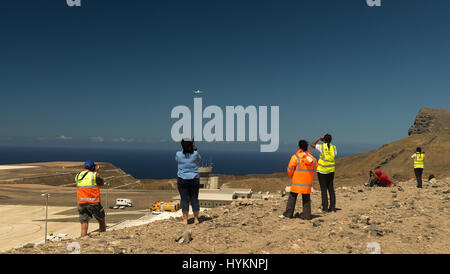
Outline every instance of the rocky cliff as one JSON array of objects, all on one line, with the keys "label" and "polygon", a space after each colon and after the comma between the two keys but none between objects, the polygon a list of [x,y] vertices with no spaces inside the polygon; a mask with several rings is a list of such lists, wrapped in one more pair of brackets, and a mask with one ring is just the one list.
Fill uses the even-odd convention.
[{"label": "rocky cliff", "polygon": [[414,124],[409,128],[408,135],[420,134],[427,133],[450,132],[450,110],[426,108],[422,108],[416,117]]}]

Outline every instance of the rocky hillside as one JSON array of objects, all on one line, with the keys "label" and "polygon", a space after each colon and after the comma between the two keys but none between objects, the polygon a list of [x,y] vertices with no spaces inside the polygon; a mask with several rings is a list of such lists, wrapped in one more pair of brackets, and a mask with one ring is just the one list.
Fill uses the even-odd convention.
[{"label": "rocky hillside", "polygon": [[[441,178],[450,176],[450,110],[423,108],[419,113],[414,124],[409,131],[409,136],[392,143],[386,144],[379,148],[368,152],[338,159],[335,181],[335,186],[341,186],[362,185],[368,180],[369,170],[379,168],[395,181],[401,181],[408,180],[415,177],[413,169],[413,161],[411,157],[419,145],[426,154],[425,163],[424,178],[428,178],[432,174],[437,177]],[[254,190],[260,191],[282,189],[290,183],[286,173],[276,173],[269,175],[261,175],[258,177],[253,175],[249,175],[239,178],[227,178],[226,185],[232,187],[252,188]],[[314,182],[314,188],[319,188],[317,182]]]},{"label": "rocky hillside", "polygon": [[342,158],[337,161],[337,179],[353,178],[360,180],[367,177],[368,169],[380,168],[392,178],[396,180],[406,180],[414,177],[413,168],[413,163],[411,156],[415,151],[416,147],[420,146],[426,155],[425,164],[424,177],[431,175],[442,177],[450,176],[450,110],[439,109],[423,108],[419,112],[413,125],[408,132],[409,136],[395,142],[384,145],[378,149],[369,152]]},{"label": "rocky hillside", "polygon": [[392,178],[396,180],[402,180],[414,178],[412,154],[414,154],[416,147],[420,146],[426,155],[425,162],[424,178],[428,178],[428,176],[432,174],[438,177],[445,177],[450,175],[450,133],[425,133],[423,134],[412,135],[398,141],[383,146],[379,149],[349,157],[342,158],[337,161],[337,178],[351,178],[353,177],[362,179],[368,177],[368,169],[380,168]]},{"label": "rocky hillside", "polygon": [[[313,192],[312,197],[314,220],[306,221],[297,218],[281,220],[278,216],[284,211],[287,197],[264,200],[243,200],[234,202],[230,205],[209,210],[201,214],[201,223],[197,225],[191,224],[186,229],[179,219],[172,219],[154,222],[146,225],[98,234],[93,234],[86,238],[50,243],[38,246],[27,245],[27,247],[12,250],[7,253],[68,253],[67,245],[75,241],[81,245],[81,253],[229,253],[259,254],[290,253],[368,253],[367,245],[379,246],[381,253],[450,253],[450,210],[448,206],[450,198],[450,178],[443,180],[434,180],[424,183],[424,189],[417,189],[413,181],[401,182],[390,188],[344,187],[337,189],[337,213],[320,213],[320,192]],[[301,210],[301,202],[298,202],[297,212]]]}]

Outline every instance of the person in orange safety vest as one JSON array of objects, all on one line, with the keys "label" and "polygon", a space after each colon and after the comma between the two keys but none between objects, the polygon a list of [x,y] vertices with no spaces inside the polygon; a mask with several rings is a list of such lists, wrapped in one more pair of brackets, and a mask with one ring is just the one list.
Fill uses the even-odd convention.
[{"label": "person in orange safety vest", "polygon": [[105,216],[105,211],[101,204],[99,186],[104,186],[104,180],[98,175],[99,165],[97,165],[92,161],[89,160],[85,162],[85,169],[76,175],[75,179],[77,190],[78,209],[81,226],[81,238],[87,235],[89,219],[94,216],[97,220],[99,224],[99,231],[103,233],[106,229]]},{"label": "person in orange safety vest", "polygon": [[311,220],[311,201],[310,196],[314,175],[318,166],[318,162],[312,155],[308,148],[308,142],[304,140],[300,140],[298,145],[299,149],[291,158],[287,170],[287,172],[292,181],[291,183],[290,192],[287,203],[285,212],[279,218],[293,218],[294,214],[294,211],[298,194],[302,194],[303,213],[300,215],[300,219]]}]

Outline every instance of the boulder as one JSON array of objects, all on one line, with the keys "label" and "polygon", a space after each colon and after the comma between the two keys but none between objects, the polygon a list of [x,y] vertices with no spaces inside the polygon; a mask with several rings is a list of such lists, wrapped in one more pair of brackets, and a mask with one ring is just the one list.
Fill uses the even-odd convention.
[{"label": "boulder", "polygon": [[175,238],[175,241],[179,243],[180,244],[187,244],[192,241],[192,233],[190,229],[189,228],[185,228],[184,230],[179,233],[178,234]]},{"label": "boulder", "polygon": [[24,245],[23,248],[34,248],[35,245],[32,243],[28,243]]}]

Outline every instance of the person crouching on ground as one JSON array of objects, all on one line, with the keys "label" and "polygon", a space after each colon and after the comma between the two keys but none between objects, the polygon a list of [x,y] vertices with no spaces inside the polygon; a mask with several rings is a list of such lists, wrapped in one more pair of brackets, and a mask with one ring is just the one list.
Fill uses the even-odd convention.
[{"label": "person crouching on ground", "polygon": [[300,216],[301,219],[307,220],[311,220],[311,201],[310,196],[314,175],[317,169],[318,164],[316,160],[308,149],[308,143],[304,140],[300,140],[298,146],[299,150],[291,157],[287,170],[288,175],[292,180],[288,199],[285,212],[279,217],[282,218],[286,217],[289,218],[293,218],[297,198],[298,194],[302,194],[303,212]]},{"label": "person crouching on ground", "polygon": [[180,194],[183,217],[183,223],[187,225],[188,224],[189,204],[191,204],[194,215],[194,222],[195,224],[199,223],[198,217],[200,208],[198,199],[199,189],[200,188],[198,166],[201,161],[201,157],[194,145],[194,141],[190,139],[183,139],[181,142],[182,150],[177,152],[175,158],[178,165],[178,173],[177,186]]},{"label": "person crouching on ground", "polygon": [[[332,138],[331,134],[327,134],[315,140],[310,146],[319,151],[320,155],[319,159],[318,164],[317,174],[321,190],[322,204],[322,212],[336,212],[336,198],[334,188],[334,180],[336,164],[335,160],[337,156],[337,151],[336,146],[331,144]],[[328,209],[328,197],[327,192],[330,196],[330,205]],[[323,144],[316,144],[319,140],[323,142]]]},{"label": "person crouching on ground", "polygon": [[389,177],[379,169],[378,169],[371,173],[375,176],[374,177],[371,181],[370,186],[390,187],[392,183]]},{"label": "person crouching on ground", "polygon": [[104,233],[106,229],[105,216],[105,211],[101,204],[99,186],[104,186],[104,180],[98,175],[99,165],[96,165],[93,161],[87,160],[84,165],[85,169],[76,175],[75,180],[77,187],[77,191],[78,209],[81,226],[81,237],[87,236],[89,218],[95,217],[99,224],[99,231]]}]

